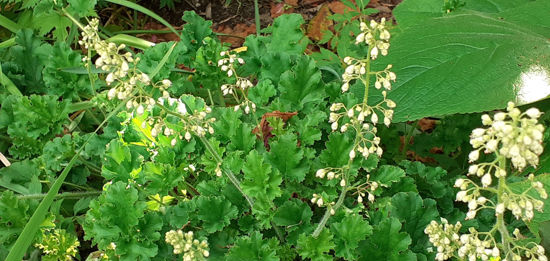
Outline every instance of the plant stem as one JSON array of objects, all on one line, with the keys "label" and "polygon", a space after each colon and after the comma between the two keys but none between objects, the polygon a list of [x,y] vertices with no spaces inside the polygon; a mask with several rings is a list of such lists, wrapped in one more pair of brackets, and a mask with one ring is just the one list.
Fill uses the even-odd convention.
[{"label": "plant stem", "polygon": [[[64,185],[70,186],[83,190],[89,191],[93,191],[95,190],[89,187],[86,187],[72,183],[64,181],[63,184]],[[40,180],[40,183],[51,184],[51,182],[46,180]]]},{"label": "plant stem", "polygon": [[[314,231],[312,235],[314,238],[318,237],[324,228],[326,223],[330,217],[331,215],[330,210],[328,207],[323,217]],[[347,190],[347,183],[346,185],[342,190],[337,201],[333,207],[332,205],[332,209],[335,211],[341,206],[345,198]]]},{"label": "plant stem", "polygon": [[[239,180],[235,176],[230,170],[221,167],[222,173],[224,173],[235,187],[236,187],[246,200],[252,209],[254,203],[252,199],[242,191]],[[199,136],[197,135],[209,153],[211,153],[214,159],[220,166],[223,162],[223,160],[219,154],[215,150],[207,139],[203,136]],[[167,108],[161,104],[156,104],[167,113],[182,119],[187,120],[184,116],[178,113],[171,111]]]},{"label": "plant stem", "polygon": [[[499,214],[501,215],[497,215],[497,219],[496,226],[501,236],[502,243],[504,252],[507,253],[510,251],[510,236],[505,224],[504,219],[504,214]],[[503,202],[503,195],[506,189],[506,177],[498,177],[497,200],[497,205]],[[502,156],[498,155],[499,159],[498,161],[500,169],[506,169],[506,158]]]},{"label": "plant stem", "polygon": [[[67,192],[55,195],[54,197],[57,198],[77,198],[100,195],[103,191],[88,191],[84,192]],[[17,196],[18,199],[40,199],[46,197],[47,193],[41,193],[39,194],[33,194]]]},{"label": "plant stem", "polygon": [[[343,187],[338,199],[334,206],[331,208],[327,208],[323,217],[317,226],[312,235],[314,238],[318,237],[324,228],[325,225],[331,215],[331,209],[335,211],[342,205],[349,187],[349,173],[353,159],[349,158],[345,174],[343,178],[345,179],[345,186]],[[370,63],[371,61],[370,56],[370,52],[373,47],[369,46],[367,54],[366,63],[366,78],[361,80],[365,87],[363,101],[363,106],[367,106],[369,92],[370,76]],[[357,133],[353,144],[354,148],[359,141],[359,133]]]},{"label": "plant stem", "polygon": [[[241,188],[240,183],[233,173],[231,171],[220,166],[222,173],[224,173],[235,187],[236,187],[246,200],[250,206],[252,208],[254,204],[253,200],[247,195],[243,192]],[[201,136],[199,136],[199,138],[206,148],[213,156],[217,163],[221,165],[223,163],[223,159],[220,156],[214,149],[210,143],[205,137]]]}]

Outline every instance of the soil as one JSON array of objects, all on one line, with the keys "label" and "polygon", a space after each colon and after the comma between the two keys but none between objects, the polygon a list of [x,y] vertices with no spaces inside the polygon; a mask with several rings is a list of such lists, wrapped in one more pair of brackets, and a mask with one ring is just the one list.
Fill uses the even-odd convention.
[{"label": "soil", "polygon": [[[161,0],[142,0],[137,2],[161,16],[176,28],[181,28],[183,12],[188,11],[194,11],[206,19],[213,22],[213,31],[238,37],[222,37],[221,41],[229,41],[234,47],[242,43],[242,38],[255,32],[254,0],[172,0],[175,8],[160,7]],[[323,6],[328,6],[331,13],[341,13],[346,11],[346,7],[338,0],[258,0],[259,4],[261,27],[265,28],[272,23],[274,18],[285,13],[300,13],[308,23],[313,18],[321,11]],[[102,10],[100,14],[104,23],[115,25],[127,29],[168,30],[165,26],[145,15],[133,13],[129,10],[114,5]],[[378,9],[380,13],[374,14],[371,18],[378,20],[383,17],[389,20],[393,18],[392,9],[403,0],[371,0],[367,7]],[[177,40],[177,36],[168,34],[162,35],[152,35],[140,35],[155,42]]]}]

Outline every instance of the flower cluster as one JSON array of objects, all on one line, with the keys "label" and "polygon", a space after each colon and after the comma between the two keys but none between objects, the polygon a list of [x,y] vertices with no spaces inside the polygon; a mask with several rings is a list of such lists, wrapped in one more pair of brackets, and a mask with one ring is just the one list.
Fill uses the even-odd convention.
[{"label": "flower cluster", "polygon": [[357,199],[358,203],[362,203],[365,196],[367,196],[368,201],[372,203],[375,199],[375,197],[374,192],[381,186],[385,186],[382,184],[377,183],[379,182],[374,181],[370,181],[370,174],[367,174],[367,180],[364,184],[357,186],[357,195],[358,193]]},{"label": "flower cluster", "polygon": [[357,35],[356,40],[356,45],[363,42],[372,47],[370,53],[370,59],[375,60],[380,52],[383,56],[387,55],[390,45],[389,40],[391,36],[385,25],[386,20],[382,17],[380,24],[372,19],[369,24],[362,22],[360,24],[361,33]]},{"label": "flower cluster", "polygon": [[[201,111],[195,110],[192,112],[188,112],[185,104],[182,99],[168,98],[169,99],[159,98],[157,103],[171,110],[173,110],[178,113],[181,124],[180,128],[181,132],[177,131],[173,128],[168,127],[163,117],[149,117],[143,124],[142,128],[145,128],[146,124],[152,125],[151,134],[154,138],[155,137],[162,133],[165,136],[172,138],[171,145],[173,146],[177,143],[177,139],[182,140],[184,139],[188,141],[192,138],[192,133],[200,137],[204,137],[206,133],[214,134],[214,130],[211,124],[217,119],[213,118],[208,118],[208,114],[211,112],[211,108],[207,106]],[[185,133],[182,135],[178,134],[180,133]]]},{"label": "flower cluster", "polygon": [[[109,72],[106,78],[106,83],[110,85],[117,80],[126,77],[130,70],[129,63],[135,63],[139,60],[133,58],[131,53],[127,52],[121,55],[121,52],[126,46],[122,44],[118,46],[114,43],[109,43],[103,40],[99,37],[98,30],[99,20],[94,17],[83,29],[82,34],[82,38],[79,42],[79,44],[86,48],[95,50],[99,56],[95,61],[95,66]],[[125,90],[130,87],[131,82],[135,82],[140,81],[148,84],[150,78],[143,74],[137,74],[130,77],[130,81],[127,81],[127,85],[123,86],[122,90]],[[83,57],[84,61],[89,61],[92,57]],[[110,97],[115,97],[111,93],[115,91],[110,91]],[[124,96],[123,94],[119,94],[116,96]]]},{"label": "flower cluster", "polygon": [[447,220],[441,217],[441,225],[435,221],[433,221],[425,228],[424,232],[428,235],[430,243],[432,243],[437,249],[437,253],[435,259],[441,261],[449,259],[452,257],[460,244],[459,237],[459,231],[462,226],[460,222],[455,225],[449,224]]},{"label": "flower cluster", "polygon": [[170,229],[165,235],[165,241],[174,247],[173,254],[179,254],[183,253],[183,261],[187,261],[204,260],[209,256],[208,245],[207,240],[200,241],[195,239],[192,231],[185,233],[180,230],[175,231]]},{"label": "flower cluster", "polygon": [[236,64],[243,65],[245,61],[241,58],[237,57],[237,55],[228,51],[222,51],[220,54],[223,58],[218,61],[218,66],[222,71],[227,72],[227,76],[232,79],[234,78],[234,83],[224,84],[221,87],[222,94],[225,96],[231,95],[239,104],[234,107],[235,111],[239,110],[242,107],[245,113],[249,114],[251,110],[254,111],[256,110],[256,106],[253,102],[248,99],[246,90],[254,86],[249,79],[238,76],[236,69]]},{"label": "flower cluster", "polygon": [[[542,213],[544,204],[543,201],[534,198],[530,196],[525,193],[520,194],[520,195],[512,193],[503,193],[501,197],[502,199],[496,207],[495,212],[496,215],[503,215],[505,210],[510,210],[515,217],[524,221],[530,221],[534,216],[534,209]],[[542,190],[540,193],[541,198],[545,199],[547,198],[546,191],[542,187],[542,183],[536,181],[527,192],[531,189],[536,187],[538,190],[539,183]]]},{"label": "flower cluster", "polygon": [[[331,112],[329,116],[329,122],[333,131],[345,132],[352,128],[359,137],[359,141],[350,152],[349,156],[353,159],[359,153],[366,158],[371,154],[375,153],[379,156],[382,156],[383,150],[380,146],[380,138],[376,136],[377,130],[376,126],[379,122],[378,112],[384,116],[383,121],[386,126],[390,126],[393,115],[393,108],[395,107],[395,103],[391,100],[385,98],[385,90],[383,93],[385,99],[381,102],[373,106],[366,105],[365,103],[357,104],[348,109],[343,103],[333,103],[330,108]],[[348,122],[344,123],[340,126],[339,122],[342,118],[348,118]],[[389,109],[384,108],[384,106],[388,107]]]},{"label": "flower cluster", "polygon": [[459,245],[460,246],[457,252],[459,257],[463,259],[474,260],[474,261],[479,259],[483,260],[487,260],[492,257],[495,258],[500,256],[500,250],[496,246],[495,240],[492,236],[488,235],[484,239],[480,239],[480,233],[474,228],[469,228],[469,234],[464,234],[460,236]]},{"label": "flower cluster", "polygon": [[[438,260],[445,260],[451,258],[456,250],[457,257],[461,259],[474,260],[486,260],[503,256],[505,260],[525,260],[521,257],[526,257],[530,260],[547,260],[544,254],[544,249],[533,242],[521,243],[525,238],[519,236],[519,230],[514,230],[515,239],[510,236],[504,221],[504,213],[508,210],[517,219],[527,222],[533,219],[535,210],[542,213],[544,202],[530,195],[529,191],[534,190],[543,200],[548,197],[547,193],[541,182],[535,180],[535,176],[531,173],[527,178],[532,185],[528,188],[516,193],[506,184],[508,158],[515,169],[521,170],[529,164],[535,166],[538,162],[538,157],[542,152],[542,133],[545,129],[537,121],[541,114],[538,109],[532,108],[523,113],[511,102],[507,105],[507,112],[498,112],[492,118],[488,115],[482,115],[482,123],[489,128],[478,128],[473,130],[470,141],[474,149],[469,155],[470,162],[477,161],[481,150],[485,153],[493,153],[495,157],[494,161],[472,164],[468,170],[468,175],[474,175],[480,178],[481,186],[469,179],[461,178],[457,179],[454,186],[460,189],[456,196],[456,201],[467,203],[469,209],[466,215],[466,219],[473,219],[481,209],[491,209],[495,211],[496,222],[491,230],[487,232],[480,232],[473,228],[469,228],[469,233],[460,235],[458,239],[449,243],[437,240],[436,235],[449,232],[447,228],[443,228],[434,221],[424,230],[430,236],[430,242],[436,246],[443,244],[451,244],[446,248],[438,248]],[[493,183],[493,178],[498,179],[497,185]]]},{"label": "flower cluster", "polygon": [[337,179],[341,176],[341,172],[344,170],[340,168],[326,168],[317,170],[315,177],[322,179],[326,177],[327,179],[328,180]]},{"label": "flower cluster", "polygon": [[470,142],[475,150],[471,152],[469,156],[470,162],[474,162],[478,159],[480,150],[484,149],[484,153],[490,153],[497,152],[498,154],[510,159],[514,167],[521,170],[528,165],[536,166],[538,163],[538,156],[542,153],[543,149],[542,143],[544,127],[537,121],[541,114],[538,109],[532,108],[523,113],[510,101],[507,107],[507,112],[500,112],[495,114],[492,119],[489,115],[482,115],[482,124],[489,127],[485,129],[481,128],[473,129]]},{"label": "flower cluster", "polygon": [[44,230],[39,242],[34,245],[42,250],[43,255],[42,260],[58,260],[71,261],[75,257],[77,253],[77,249],[80,245],[77,237],[68,233],[63,229],[55,229],[51,230]]}]

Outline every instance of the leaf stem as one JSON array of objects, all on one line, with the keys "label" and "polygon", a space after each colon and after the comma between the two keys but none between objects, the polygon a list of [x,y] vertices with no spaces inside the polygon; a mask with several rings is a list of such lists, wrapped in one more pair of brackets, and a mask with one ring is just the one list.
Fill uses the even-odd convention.
[{"label": "leaf stem", "polygon": [[[251,208],[253,207],[254,203],[252,199],[241,190],[240,182],[230,170],[223,168],[225,167],[221,167],[222,173],[226,175],[231,182],[239,191],[247,201]],[[215,150],[207,139],[203,136],[199,136],[197,135],[209,153],[211,153],[214,159],[220,166],[223,162],[223,160],[219,154]],[[170,110],[161,104],[157,103],[157,106],[162,109],[167,113],[182,119],[187,120],[184,115],[174,112]]]},{"label": "leaf stem", "polygon": [[[57,198],[77,198],[100,195],[103,191],[88,191],[84,192],[67,192],[55,195],[54,197]],[[39,199],[43,198],[47,196],[47,193],[41,193],[40,194],[36,194],[22,195],[16,197],[19,199]]]},{"label": "leaf stem", "polygon": [[[496,226],[501,236],[502,243],[504,252],[507,253],[510,251],[510,236],[505,224],[504,219],[504,214],[499,214],[501,215],[497,215],[497,219]],[[498,178],[497,199],[497,205],[503,202],[503,195],[506,189],[506,177],[502,176]],[[504,169],[506,168],[506,158],[497,154],[498,160],[499,168]]]}]

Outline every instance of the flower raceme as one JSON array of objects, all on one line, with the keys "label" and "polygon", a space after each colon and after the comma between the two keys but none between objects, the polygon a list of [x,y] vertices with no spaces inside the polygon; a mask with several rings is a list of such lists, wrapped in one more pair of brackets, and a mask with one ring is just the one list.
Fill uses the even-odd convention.
[{"label": "flower raceme", "polygon": [[[521,261],[519,260],[542,261],[548,260],[545,255],[544,248],[532,241],[526,241],[517,228],[514,230],[513,237],[509,234],[504,219],[505,212],[509,211],[515,218],[524,222],[530,222],[534,217],[534,211],[543,212],[544,202],[534,197],[530,191],[534,190],[540,198],[546,199],[548,195],[542,183],[536,180],[533,174],[528,175],[526,182],[531,185],[523,191],[515,192],[507,184],[507,174],[515,169],[520,171],[528,165],[535,166],[540,162],[538,158],[542,151],[542,143],[544,127],[538,123],[538,119],[541,115],[540,111],[534,107],[522,113],[513,103],[509,102],[505,112],[498,112],[492,117],[486,114],[482,116],[482,123],[487,128],[477,128],[472,131],[470,142],[474,149],[469,155],[470,163],[476,162],[480,156],[480,152],[487,154],[494,154],[494,161],[473,164],[469,167],[467,175],[480,177],[480,185],[468,178],[458,178],[454,186],[460,189],[456,196],[456,201],[467,203],[468,209],[465,219],[474,219],[479,211],[486,208],[494,211],[497,221],[489,232],[480,232],[473,228],[469,228],[469,233],[458,235],[458,231],[461,226],[460,222],[453,226],[447,224],[446,220],[442,219],[442,225],[434,221],[424,230],[429,237],[431,242],[437,249],[436,260],[445,260],[455,257],[474,261],[479,259],[484,260],[500,257],[504,260]],[[507,160],[511,161],[513,169],[508,169]]]},{"label": "flower raceme", "polygon": [[228,51],[222,51],[219,55],[223,57],[218,62],[218,66],[222,71],[227,72],[228,78],[233,79],[234,77],[234,83],[223,84],[220,88],[222,92],[223,96],[227,96],[231,95],[235,100],[238,104],[233,108],[237,112],[240,108],[244,108],[244,112],[248,115],[251,111],[256,112],[256,104],[249,100],[247,94],[247,89],[254,87],[252,83],[249,79],[238,76],[236,69],[236,65],[242,65],[245,63],[243,59],[239,57],[235,54]]},{"label": "flower raceme", "polygon": [[173,254],[183,254],[183,261],[191,261],[206,260],[210,254],[208,250],[208,244],[206,240],[200,241],[194,238],[193,230],[186,233],[180,230],[175,231],[171,230],[165,233],[165,241],[174,247]]},{"label": "flower raceme", "polygon": [[[396,80],[396,74],[391,71],[392,65],[387,65],[384,70],[376,72],[371,71],[370,63],[377,58],[378,54],[387,55],[390,44],[389,40],[391,36],[385,25],[385,18],[379,23],[373,20],[368,24],[364,22],[359,23],[361,32],[357,35],[355,44],[361,46],[366,45],[368,57],[360,59],[346,56],[343,61],[345,68],[342,77],[343,81],[341,88],[343,93],[347,92],[352,84],[356,82],[364,84],[364,95],[361,102],[351,106],[347,106],[341,102],[333,103],[330,107],[329,121],[333,132],[338,131],[342,133],[351,132],[355,135],[354,143],[348,155],[349,159],[347,166],[322,168],[317,171],[315,176],[320,179],[332,180],[337,178],[342,189],[341,199],[352,184],[358,184],[353,187],[356,192],[358,202],[362,205],[364,196],[372,203],[375,199],[375,191],[384,185],[371,180],[368,174],[365,182],[357,183],[349,177],[350,166],[354,159],[359,155],[366,159],[372,155],[380,158],[383,153],[380,137],[377,136],[377,124],[382,123],[388,127],[391,123],[396,103],[387,98],[387,91],[391,90],[391,82]],[[333,215],[342,203],[328,202],[323,198],[322,194],[315,193],[310,201],[314,204],[327,207],[327,212],[312,236],[316,237],[321,230],[329,215]],[[374,105],[368,105],[370,78],[375,76],[374,87],[382,92],[383,100]]]},{"label": "flower raceme", "polygon": [[[125,47],[124,43],[118,46],[113,43],[108,43],[100,38],[98,31],[99,20],[93,19],[83,28],[82,39],[78,42],[85,48],[95,50],[99,56],[95,61],[95,66],[108,72],[105,80],[108,86],[112,86],[107,93],[108,100],[117,99],[126,101],[126,109],[135,111],[130,117],[139,116],[147,113],[147,117],[142,123],[142,128],[146,129],[147,125],[151,126],[151,137],[163,135],[171,139],[170,145],[175,146],[178,140],[185,140],[190,141],[192,134],[202,137],[207,133],[213,133],[212,123],[216,119],[206,117],[212,110],[207,106],[201,111],[188,111],[182,98],[173,98],[168,91],[173,84],[168,78],[157,82],[152,82],[149,76],[136,68],[140,58],[134,58],[130,52],[121,53]],[[163,117],[155,115],[152,110],[156,107],[160,107],[164,110],[168,109],[172,113],[178,114],[183,127],[178,130],[168,126]],[[158,90],[162,97],[155,98],[146,89],[149,85]],[[85,57],[85,61],[91,61],[91,57]],[[242,63],[242,58],[235,59]],[[227,62],[233,58],[229,57]]]}]

